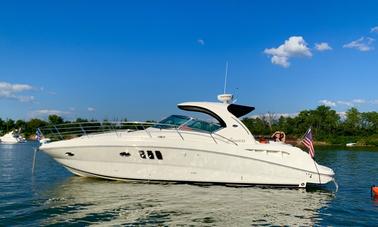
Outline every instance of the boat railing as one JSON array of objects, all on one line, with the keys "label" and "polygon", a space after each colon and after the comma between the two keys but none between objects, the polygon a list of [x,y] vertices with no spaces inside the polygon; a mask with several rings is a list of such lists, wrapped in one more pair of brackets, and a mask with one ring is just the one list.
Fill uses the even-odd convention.
[{"label": "boat railing", "polygon": [[[154,133],[155,135],[163,130],[161,129],[169,130],[173,132],[178,134],[183,141],[187,135],[195,133],[200,133],[209,137],[216,143],[220,142],[229,143],[233,144],[237,146],[238,144],[234,141],[228,138],[218,134],[214,132],[211,132],[194,128],[190,128],[189,130],[185,128],[180,128],[180,126],[169,124],[165,124],[153,122],[140,122],[136,121],[130,122],[114,122],[107,121],[103,122],[75,122],[59,124],[50,124],[44,127],[37,129],[43,138],[48,138],[52,141],[66,140],[69,139],[86,136],[88,137],[94,135],[104,133],[113,133],[117,136],[122,136],[123,133],[127,133],[137,131],[144,131],[146,135],[152,138]],[[153,127],[162,130],[145,130],[151,127]]]}]

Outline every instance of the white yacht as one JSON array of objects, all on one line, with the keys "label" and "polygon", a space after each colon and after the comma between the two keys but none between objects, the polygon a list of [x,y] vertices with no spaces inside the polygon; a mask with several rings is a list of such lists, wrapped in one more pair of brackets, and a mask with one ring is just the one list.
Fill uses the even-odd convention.
[{"label": "white yacht", "polygon": [[[55,126],[42,130],[50,139],[55,134],[63,140],[42,144],[40,150],[48,154],[74,174],[86,177],[94,177],[117,180],[135,180],[210,183],[245,185],[265,185],[281,187],[305,187],[309,184],[325,184],[334,180],[334,173],[332,169],[318,164],[311,158],[309,154],[296,147],[287,144],[275,142],[269,143],[259,143],[243,123],[238,119],[252,111],[254,107],[240,105],[231,103],[233,96],[228,94],[218,96],[219,102],[189,102],[178,104],[178,108],[187,111],[200,112],[208,115],[215,119],[216,123],[207,122],[190,117],[178,115],[173,115],[157,123],[146,124],[138,122],[126,123],[142,130],[115,129],[123,123],[112,124],[108,122],[97,126],[92,126],[88,123],[77,123],[73,126],[69,125]],[[113,130],[99,133],[106,125]],[[81,136],[74,137],[67,132],[75,132]]]},{"label": "white yacht", "polygon": [[26,140],[18,131],[14,130],[6,134],[1,137],[0,138],[0,143],[5,144],[13,144],[22,143],[26,142]]}]

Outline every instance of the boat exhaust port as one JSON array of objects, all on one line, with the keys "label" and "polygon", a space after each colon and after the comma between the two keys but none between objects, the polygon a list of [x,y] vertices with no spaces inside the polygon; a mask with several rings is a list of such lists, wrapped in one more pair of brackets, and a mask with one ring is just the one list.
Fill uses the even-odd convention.
[{"label": "boat exhaust port", "polygon": [[128,157],[132,155],[128,152],[121,152],[120,155],[122,157]]},{"label": "boat exhaust port", "polygon": [[66,152],[65,155],[70,157],[74,156],[74,154],[70,152]]}]

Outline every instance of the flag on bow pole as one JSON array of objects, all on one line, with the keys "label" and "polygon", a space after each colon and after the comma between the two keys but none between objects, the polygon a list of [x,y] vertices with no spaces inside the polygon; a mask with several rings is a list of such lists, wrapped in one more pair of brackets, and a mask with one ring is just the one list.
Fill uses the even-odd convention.
[{"label": "flag on bow pole", "polygon": [[313,145],[313,141],[312,132],[311,128],[309,128],[304,137],[302,141],[303,144],[309,149],[309,153],[312,158],[314,158],[315,154],[314,146]]}]

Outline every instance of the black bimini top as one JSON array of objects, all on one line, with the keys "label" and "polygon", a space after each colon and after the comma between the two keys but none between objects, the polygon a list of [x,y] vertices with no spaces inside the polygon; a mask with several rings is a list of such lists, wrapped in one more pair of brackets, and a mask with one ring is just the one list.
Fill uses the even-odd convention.
[{"label": "black bimini top", "polygon": [[245,115],[249,113],[255,109],[255,107],[246,106],[234,104],[230,104],[227,108],[229,112],[233,114],[235,116],[239,118],[240,117]]}]

